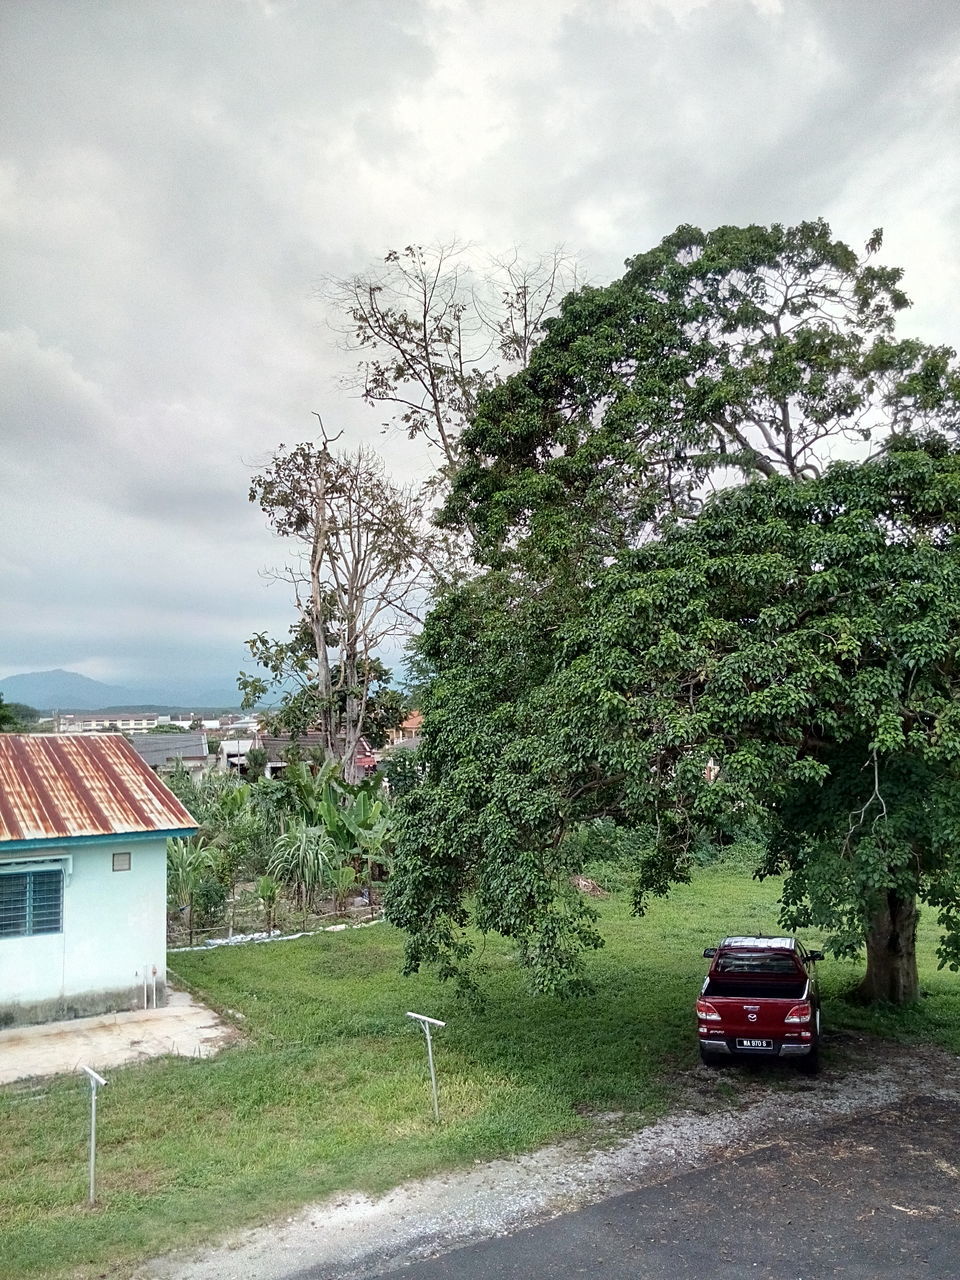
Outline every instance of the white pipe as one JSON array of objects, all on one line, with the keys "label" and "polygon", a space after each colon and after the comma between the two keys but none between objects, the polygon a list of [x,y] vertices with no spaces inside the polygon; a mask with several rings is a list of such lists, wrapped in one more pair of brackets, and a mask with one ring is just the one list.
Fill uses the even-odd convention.
[{"label": "white pipe", "polygon": [[152,969],[153,1006],[155,1010],[157,1007],[157,966],[153,964]]},{"label": "white pipe", "polygon": [[88,1173],[89,1177],[88,1202],[91,1207],[95,1202],[96,1131],[97,1085],[105,1086],[108,1082],[95,1071],[85,1065],[79,1068],[86,1073],[90,1081],[91,1089],[91,1110]]},{"label": "white pipe", "polygon": [[445,1026],[445,1022],[428,1016],[407,1011],[406,1016],[419,1022],[425,1033],[429,1068],[431,1080],[433,1106],[436,1122],[440,1120],[438,1100],[437,1082],[432,1050],[430,1026],[441,1028]]},{"label": "white pipe", "polygon": [[433,1103],[434,1112],[436,1121],[439,1122],[440,1117],[439,1114],[437,1084],[432,1049],[431,1035],[429,1023],[425,1021],[422,1025],[426,1034],[426,1039],[429,1069],[431,1078]]}]

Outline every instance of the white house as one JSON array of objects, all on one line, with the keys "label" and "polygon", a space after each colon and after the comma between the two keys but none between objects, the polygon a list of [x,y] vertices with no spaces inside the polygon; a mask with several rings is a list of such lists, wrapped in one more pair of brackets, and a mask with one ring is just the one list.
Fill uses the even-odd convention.
[{"label": "white house", "polygon": [[164,1003],[166,986],[166,838],[194,834],[195,821],[122,735],[0,735],[0,1026],[39,1022]]}]

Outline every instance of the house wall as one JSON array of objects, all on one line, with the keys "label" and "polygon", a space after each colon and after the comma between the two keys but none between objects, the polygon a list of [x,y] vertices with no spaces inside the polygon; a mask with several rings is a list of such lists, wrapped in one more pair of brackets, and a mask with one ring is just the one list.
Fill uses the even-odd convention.
[{"label": "house wall", "polygon": [[[73,847],[70,841],[30,854],[0,853],[0,860],[35,858],[39,863],[68,854],[72,859],[72,874],[66,876],[63,891],[63,932],[24,937],[0,937],[0,1027],[142,1007],[144,972],[148,980],[147,1003],[153,1004],[153,969],[156,965],[157,1004],[165,1001],[166,913],[166,843],[164,839],[137,839],[126,843],[113,840]],[[113,853],[130,853],[130,871],[112,871]]]}]

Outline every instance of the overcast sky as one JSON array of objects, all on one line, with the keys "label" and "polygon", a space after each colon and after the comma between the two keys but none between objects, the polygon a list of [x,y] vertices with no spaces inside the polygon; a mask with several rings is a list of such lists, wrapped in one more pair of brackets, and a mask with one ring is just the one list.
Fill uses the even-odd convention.
[{"label": "overcast sky", "polygon": [[565,243],[597,284],[617,276],[626,257],[650,248],[677,225],[793,221],[825,215],[839,236],[860,247],[878,224],[885,228],[884,260],[904,266],[914,307],[902,330],[955,345],[960,337],[960,4],[938,0],[11,0],[0,11],[0,416],[4,463],[0,520],[0,676],[59,666],[117,684],[192,675],[230,683],[252,631],[285,631],[292,614],[282,583],[266,584],[258,571],[283,557],[246,495],[251,469],[278,445],[311,437],[316,409],[352,443],[374,440],[395,472],[413,476],[423,459],[407,441],[378,434],[381,416],[338,387],[353,364],[328,327],[316,291],[324,275],[360,271],[394,246],[459,238],[494,252],[519,244],[532,253]]}]

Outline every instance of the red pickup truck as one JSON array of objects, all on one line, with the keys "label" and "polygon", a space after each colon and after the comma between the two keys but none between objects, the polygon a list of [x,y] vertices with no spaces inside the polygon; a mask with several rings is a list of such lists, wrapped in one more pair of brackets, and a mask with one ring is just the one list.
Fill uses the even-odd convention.
[{"label": "red pickup truck", "polygon": [[704,956],[713,960],[696,1003],[698,1035],[701,1058],[707,1065],[718,1065],[725,1060],[751,1058],[795,1059],[801,1068],[813,1074],[819,1066],[820,1004],[814,970],[815,962],[823,958],[821,951],[807,951],[797,939],[788,937],[743,937],[726,937],[717,947],[704,950]]}]

